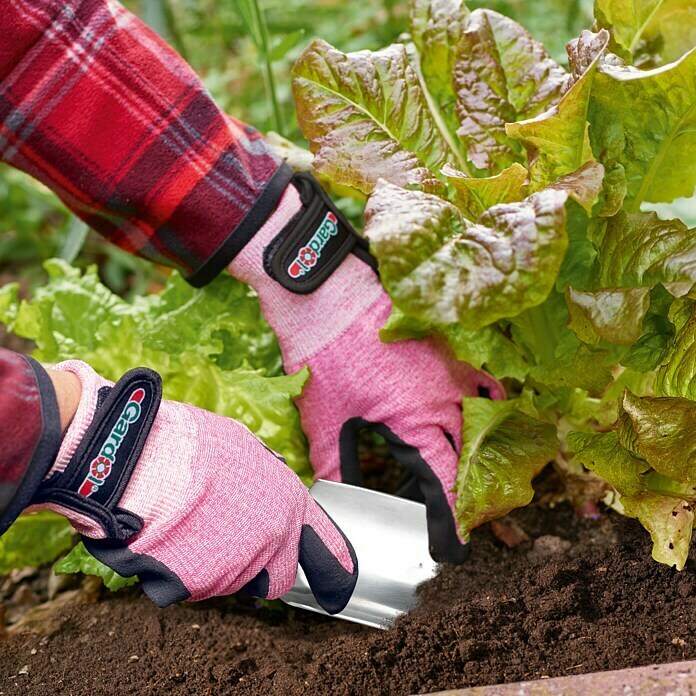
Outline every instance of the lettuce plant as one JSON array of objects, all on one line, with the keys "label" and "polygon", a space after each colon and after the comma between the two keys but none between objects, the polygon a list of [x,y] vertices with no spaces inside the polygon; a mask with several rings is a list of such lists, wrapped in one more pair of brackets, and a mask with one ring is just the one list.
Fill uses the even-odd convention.
[{"label": "lettuce plant", "polygon": [[681,569],[685,564],[693,527],[696,496],[696,232],[678,219],[661,219],[647,207],[692,195],[696,184],[696,57],[694,25],[682,0],[596,0],[596,26],[569,43],[567,70],[517,22],[487,9],[468,10],[463,0],[410,0],[410,35],[381,50],[344,53],[319,39],[310,44],[293,67],[293,86],[299,122],[313,154],[313,169],[329,186],[367,198],[364,227],[395,308],[381,335],[387,341],[438,333],[446,336],[458,357],[503,379],[511,398],[499,404],[480,398],[464,398],[464,443],[457,486],[459,522],[463,533],[532,500],[532,479],[551,461],[568,483],[576,503],[601,498],[626,514],[638,518],[654,538],[653,558]]}]

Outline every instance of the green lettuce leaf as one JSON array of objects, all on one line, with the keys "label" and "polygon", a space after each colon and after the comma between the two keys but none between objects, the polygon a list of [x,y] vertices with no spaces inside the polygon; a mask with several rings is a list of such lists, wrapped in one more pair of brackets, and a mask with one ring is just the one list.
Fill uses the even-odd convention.
[{"label": "green lettuce leaf", "polygon": [[527,170],[520,164],[514,163],[499,174],[490,177],[480,178],[474,178],[460,172],[450,165],[445,165],[442,172],[446,179],[447,183],[451,184],[454,190],[454,201],[468,219],[475,222],[484,212],[494,205],[522,200],[526,194]]},{"label": "green lettuce leaf", "polygon": [[456,97],[453,81],[453,77],[457,46],[464,30],[469,13],[463,0],[413,0],[409,7],[409,29],[418,54],[411,59],[422,78],[422,85],[428,97],[433,117],[441,124],[440,131],[447,140],[451,150],[456,155],[458,166],[467,171],[467,162],[463,143],[455,135],[460,125],[455,109]]},{"label": "green lettuce leaf", "polygon": [[80,573],[100,577],[107,588],[112,591],[116,591],[122,588],[136,584],[138,580],[137,576],[124,578],[92,556],[81,541],[65,557],[55,564],[54,569],[57,574],[71,574]]},{"label": "green lettuce leaf", "polygon": [[525,407],[520,400],[496,401],[480,398],[463,398],[463,443],[457,487],[456,513],[462,534],[467,535],[474,528],[487,521],[503,516],[513,509],[528,504],[533,496],[532,479],[555,457],[558,445],[555,427],[519,410]]},{"label": "green lettuce leaf", "polygon": [[609,33],[602,29],[597,35],[583,30],[580,38],[570,43],[568,47],[572,73],[568,88],[557,105],[531,119],[514,123],[509,123],[505,126],[508,137],[521,142],[528,153],[531,189],[537,191],[560,178],[577,170],[593,158],[587,133],[587,115],[593,81],[599,60],[609,40]]},{"label": "green lettuce leaf", "polygon": [[567,440],[576,460],[610,483],[621,496],[620,507],[627,515],[637,518],[650,533],[653,543],[652,557],[657,561],[683,570],[687,559],[692,535],[696,497],[696,487],[691,484],[679,483],[653,470],[647,462],[635,456],[623,447],[616,432],[591,434],[575,432],[569,434]]},{"label": "green lettuce leaf", "polygon": [[72,547],[74,543],[74,530],[65,518],[50,512],[42,512],[33,514],[25,514],[19,517],[9,530],[0,539],[0,575],[4,575],[14,569],[19,569],[29,566],[33,567],[52,562],[60,555]]},{"label": "green lettuce leaf", "polygon": [[691,196],[696,186],[696,48],[677,61],[650,71],[642,71],[608,60],[602,64],[594,79],[588,115],[592,148],[607,170],[612,170],[618,163],[624,168],[627,187],[625,209],[630,213],[638,212],[643,202],[670,202],[681,196]]},{"label": "green lettuce leaf", "polygon": [[548,54],[542,45],[533,39],[525,29],[516,22],[496,12],[478,9],[470,15],[457,47],[454,69],[454,85],[457,97],[456,108],[461,126],[457,132],[467,146],[468,157],[475,166],[493,174],[523,159],[524,152],[520,145],[506,134],[505,124],[533,118],[558,102],[566,86],[569,75]]},{"label": "green lettuce leaf", "polygon": [[598,281],[602,287],[633,286],[648,286],[660,283],[685,283],[689,285],[696,283],[696,229],[689,230],[680,220],[660,220],[655,213],[629,213],[621,212],[609,219],[598,249],[600,268]]},{"label": "green lettuce leaf", "polygon": [[568,446],[574,454],[574,458],[609,483],[623,496],[638,496],[644,494],[647,490],[647,486],[643,476],[650,468],[649,464],[633,455],[622,446],[615,432],[605,433],[594,433],[572,432],[567,437]]},{"label": "green lettuce leaf", "polygon": [[[652,558],[659,562],[682,570],[686,564],[692,539],[696,501],[694,485],[675,484],[653,472],[647,476],[650,488],[657,488],[660,492],[649,492],[641,496],[620,499],[626,515],[637,518],[650,533],[653,543]],[[661,479],[666,485],[660,485]]]},{"label": "green lettuce leaf", "polygon": [[498,379],[509,377],[523,380],[530,368],[521,351],[498,325],[487,326],[477,330],[467,330],[457,323],[438,325],[404,314],[398,307],[394,307],[388,320],[380,332],[380,339],[387,342],[416,338],[421,339],[434,334],[438,334],[446,338],[459,360],[466,362],[478,369],[484,368]]},{"label": "green lettuce leaf", "polygon": [[608,354],[606,350],[596,350],[583,344],[567,326],[570,318],[563,295],[553,290],[542,304],[531,308],[510,319],[512,337],[515,343],[524,350],[527,360],[532,366],[529,376],[538,385],[560,389],[577,388],[598,394],[612,381],[611,371],[606,365]]},{"label": "green lettuce leaf", "polygon": [[314,169],[336,182],[370,194],[380,177],[399,185],[416,185],[430,191],[440,191],[443,186],[435,175],[447,161],[453,161],[454,157],[430,110],[418,76],[409,62],[404,45],[395,44],[377,52],[366,51],[344,54],[321,40],[316,40],[307,47],[293,67],[293,88],[300,126],[314,154]]},{"label": "green lettuce leaf", "polygon": [[228,276],[219,278],[202,290],[194,290],[175,273],[161,293],[138,298],[131,304],[113,294],[101,284],[94,267],[84,274],[61,261],[53,260],[45,263],[50,279],[49,284],[37,290],[32,301],[19,303],[16,286],[10,285],[0,289],[0,318],[14,333],[37,342],[36,359],[51,363],[73,358],[83,359],[108,379],[117,380],[128,370],[140,366],[147,366],[162,374],[164,398],[185,402],[240,420],[272,448],[282,454],[292,468],[308,482],[311,478],[306,442],[292,398],[300,395],[308,377],[306,368],[292,375],[283,375],[278,346],[269,326],[262,320],[257,300],[250,296],[245,286]]},{"label": "green lettuce leaf", "polygon": [[659,473],[675,481],[686,483],[696,481],[696,402],[679,397],[637,397],[627,388],[620,405],[618,436],[623,446],[643,458]]},{"label": "green lettuce leaf", "polygon": [[[670,344],[675,334],[674,328],[668,317],[669,309],[675,298],[661,285],[656,285],[650,292],[650,302],[648,310],[643,320],[640,336],[630,350],[621,360],[621,365],[637,371],[648,372],[654,370],[666,361]],[[679,395],[677,394],[662,394],[666,395]]]},{"label": "green lettuce leaf", "polygon": [[696,45],[696,12],[692,0],[595,0],[595,12],[598,26],[608,29],[612,35],[612,50],[621,52],[634,63],[639,64],[674,61]]},{"label": "green lettuce leaf", "polygon": [[690,300],[685,306],[688,312],[688,317],[684,323],[677,326],[678,331],[666,357],[665,363],[658,372],[655,387],[656,394],[663,396],[682,397],[696,401],[696,302]]},{"label": "green lettuce leaf", "polygon": [[435,196],[418,191],[406,190],[381,181],[366,208],[366,234],[379,261],[382,281],[396,304],[418,319],[440,323],[459,322],[466,329],[475,330],[543,301],[552,287],[567,245],[564,204],[567,194],[561,191],[544,191],[527,198],[524,202],[497,205],[486,211],[475,224],[469,223],[455,206]]}]

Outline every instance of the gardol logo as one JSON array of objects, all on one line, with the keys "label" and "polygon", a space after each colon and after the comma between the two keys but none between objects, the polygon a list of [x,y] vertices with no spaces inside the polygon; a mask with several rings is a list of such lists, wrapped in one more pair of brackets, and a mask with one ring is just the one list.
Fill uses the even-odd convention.
[{"label": "gardol logo", "polygon": [[80,495],[88,497],[97,492],[110,475],[117,453],[132,424],[138,421],[142,412],[141,405],[145,395],[144,389],[138,387],[130,396],[119,418],[101,448],[98,456],[93,459],[89,466],[89,472],[77,491]]},{"label": "gardol logo", "polygon": [[321,255],[322,251],[331,237],[336,236],[338,232],[338,221],[336,216],[332,211],[328,211],[322,222],[307,244],[299,250],[297,256],[291,262],[288,268],[288,274],[293,278],[298,278],[309,272],[316,264]]}]

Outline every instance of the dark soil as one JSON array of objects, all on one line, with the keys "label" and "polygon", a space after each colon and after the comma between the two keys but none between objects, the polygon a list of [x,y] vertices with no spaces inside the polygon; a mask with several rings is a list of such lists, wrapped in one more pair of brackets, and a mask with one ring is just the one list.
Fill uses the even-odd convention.
[{"label": "dark soil", "polygon": [[553,511],[531,508],[515,513],[512,525],[530,538],[509,549],[486,528],[476,535],[473,554],[467,566],[447,569],[423,591],[422,607],[385,632],[300,612],[287,612],[226,600],[158,609],[132,590],[87,604],[65,606],[43,626],[44,633],[15,632],[0,643],[0,693],[37,695],[162,694],[414,694],[464,686],[490,684],[696,658],[696,641],[693,630],[696,613],[696,566],[693,559],[681,574],[651,560],[649,536],[635,522],[604,514],[599,521],[579,520],[567,505]]}]

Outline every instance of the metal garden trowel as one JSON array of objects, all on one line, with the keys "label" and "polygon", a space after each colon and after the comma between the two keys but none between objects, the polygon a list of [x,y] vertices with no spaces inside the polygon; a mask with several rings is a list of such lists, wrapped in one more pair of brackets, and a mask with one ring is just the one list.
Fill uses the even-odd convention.
[{"label": "metal garden trowel", "polygon": [[[353,594],[347,605],[336,617],[378,628],[388,628],[397,618],[417,606],[416,587],[437,574],[438,566],[432,559],[429,552],[425,505],[391,495],[351,485],[320,480],[309,490],[312,496],[342,530],[353,545],[358,561],[359,575]],[[328,615],[316,602],[302,569],[298,568],[295,585],[281,600],[293,606]]]}]

